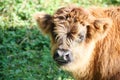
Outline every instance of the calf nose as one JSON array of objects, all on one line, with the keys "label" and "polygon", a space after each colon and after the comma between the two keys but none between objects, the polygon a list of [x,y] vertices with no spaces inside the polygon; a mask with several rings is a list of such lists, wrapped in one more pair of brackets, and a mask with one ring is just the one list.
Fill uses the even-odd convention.
[{"label": "calf nose", "polygon": [[60,65],[63,65],[68,63],[71,62],[72,58],[71,51],[62,49],[57,49],[59,50],[55,50],[57,51],[55,52],[53,57],[56,62]]}]

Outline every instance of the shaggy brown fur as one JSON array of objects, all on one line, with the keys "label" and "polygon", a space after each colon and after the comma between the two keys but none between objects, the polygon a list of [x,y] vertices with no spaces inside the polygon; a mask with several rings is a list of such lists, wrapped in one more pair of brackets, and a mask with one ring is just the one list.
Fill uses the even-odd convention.
[{"label": "shaggy brown fur", "polygon": [[[50,36],[51,40],[52,54],[52,56],[57,48],[67,49],[72,51],[73,61],[65,65],[62,65],[61,68],[70,72],[71,72],[76,80],[120,80],[120,7],[100,8],[93,7],[88,9],[86,9],[79,7],[65,7],[58,9],[54,15],[53,16],[43,13],[37,13],[35,16],[36,19],[42,31]],[[82,39],[81,40],[81,35],[84,35],[84,38]]]}]

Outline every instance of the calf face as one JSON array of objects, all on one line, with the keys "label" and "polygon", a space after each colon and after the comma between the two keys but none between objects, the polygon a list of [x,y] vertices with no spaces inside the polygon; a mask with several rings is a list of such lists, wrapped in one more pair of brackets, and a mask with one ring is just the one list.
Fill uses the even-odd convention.
[{"label": "calf face", "polygon": [[51,40],[51,52],[54,59],[57,63],[63,67],[69,69],[73,69],[70,67],[72,64],[72,67],[77,68],[76,65],[81,68],[88,64],[93,52],[94,46],[95,48],[95,43],[99,40],[103,39],[105,37],[109,30],[112,24],[111,20],[107,18],[97,18],[93,16],[90,12],[91,11],[86,10],[82,8],[76,8],[64,7],[59,9],[58,9],[54,15],[52,16],[48,14],[42,13],[41,12],[36,14],[35,17],[42,32],[50,36]]}]

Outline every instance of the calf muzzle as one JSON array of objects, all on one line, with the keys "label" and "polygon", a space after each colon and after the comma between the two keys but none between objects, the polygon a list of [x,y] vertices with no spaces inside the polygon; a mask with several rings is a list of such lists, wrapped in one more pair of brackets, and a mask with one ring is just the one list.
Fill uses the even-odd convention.
[{"label": "calf muzzle", "polygon": [[67,64],[72,61],[72,55],[70,50],[61,49],[57,49],[54,54],[53,57],[56,62],[60,65],[64,65]]}]

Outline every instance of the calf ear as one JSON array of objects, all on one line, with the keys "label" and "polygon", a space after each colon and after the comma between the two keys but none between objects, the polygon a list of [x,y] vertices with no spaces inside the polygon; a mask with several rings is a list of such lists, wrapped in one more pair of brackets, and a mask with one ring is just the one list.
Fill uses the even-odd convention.
[{"label": "calf ear", "polygon": [[102,32],[106,31],[112,27],[112,20],[108,18],[99,18],[101,19],[97,19],[94,21],[94,25],[96,29],[97,30],[101,32]]},{"label": "calf ear", "polygon": [[34,15],[34,16],[39,26],[39,27],[43,33],[48,34],[51,32],[52,28],[54,25],[52,20],[52,16],[43,12],[39,12]]}]

